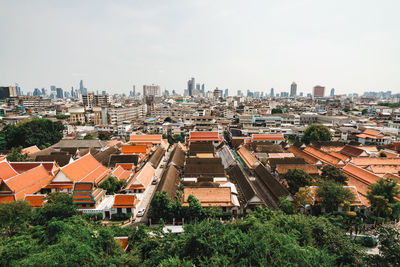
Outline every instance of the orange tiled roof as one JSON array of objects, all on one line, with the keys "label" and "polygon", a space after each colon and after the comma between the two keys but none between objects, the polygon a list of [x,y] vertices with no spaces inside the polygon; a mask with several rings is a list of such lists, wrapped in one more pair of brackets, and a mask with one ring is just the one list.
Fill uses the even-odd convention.
[{"label": "orange tiled roof", "polygon": [[231,198],[231,187],[218,187],[214,188],[200,187],[185,187],[183,194],[183,201],[182,206],[189,206],[187,201],[190,194],[194,196],[201,202],[202,207],[230,207],[234,205]]},{"label": "orange tiled roof", "polygon": [[349,163],[342,169],[345,175],[346,174],[356,178],[369,184],[376,183],[380,178],[381,177],[371,172],[353,164]]},{"label": "orange tiled roof", "polygon": [[358,135],[357,136],[357,137],[362,138],[379,139],[387,139],[390,137],[384,136],[378,131],[370,130],[365,130],[364,132]]},{"label": "orange tiled roof", "polygon": [[299,148],[292,145],[286,150],[293,153],[297,157],[303,158],[308,164],[322,164],[320,160],[317,158],[306,153],[302,150]]},{"label": "orange tiled roof", "polygon": [[25,200],[29,202],[30,205],[34,208],[38,208],[42,207],[43,203],[44,203],[44,199],[45,195],[27,195],[26,197],[25,195]]},{"label": "orange tiled roof", "polygon": [[336,166],[337,165],[344,164],[341,159],[335,157],[319,150],[313,147],[309,146],[308,146],[302,151],[309,154],[325,163]]},{"label": "orange tiled roof", "polygon": [[128,145],[126,146],[122,146],[121,149],[121,153],[124,155],[137,155],[142,153],[146,154],[149,153],[149,147],[146,145]]},{"label": "orange tiled roof", "polygon": [[399,156],[399,154],[389,151],[385,150],[384,150],[380,152],[384,152],[388,158],[398,158]]},{"label": "orange tiled roof", "polygon": [[160,144],[162,139],[162,135],[138,135],[134,134],[130,136],[130,142],[135,143],[147,143]]},{"label": "orange tiled roof", "polygon": [[380,132],[378,131],[370,130],[368,129],[363,132],[363,133],[368,135],[375,136],[380,134]]},{"label": "orange tiled roof", "polygon": [[247,150],[245,146],[243,146],[237,151],[239,155],[250,169],[254,169],[257,165],[258,161],[255,156],[250,153],[251,152]]},{"label": "orange tiled roof", "polygon": [[41,165],[28,171],[8,179],[3,181],[10,189],[15,195],[15,200],[23,199],[25,195],[29,194],[33,194],[37,192],[48,184],[49,184],[53,177],[52,177],[42,165]]},{"label": "orange tiled roof", "polygon": [[12,167],[8,161],[4,160],[5,161],[0,162],[0,179],[2,179],[4,180],[12,177],[18,175],[18,172]]},{"label": "orange tiled roof", "polygon": [[27,155],[35,153],[41,151],[35,144],[34,146],[32,146],[22,149],[21,152],[23,154],[27,154]]},{"label": "orange tiled roof", "polygon": [[319,175],[319,173],[318,169],[316,165],[302,164],[278,164],[280,165],[276,165],[276,169],[277,173],[282,175],[286,173],[289,169],[299,169],[303,170],[307,173],[311,175]]},{"label": "orange tiled roof", "polygon": [[116,208],[135,208],[136,206],[136,199],[135,195],[125,194],[116,194],[115,197],[113,207]]},{"label": "orange tiled roof", "polygon": [[120,140],[110,140],[107,142],[107,146],[109,147],[114,146],[123,142]]},{"label": "orange tiled roof", "polygon": [[[367,199],[361,195],[359,193],[356,187],[357,186],[342,186],[347,189],[351,192],[353,193],[354,199],[351,201],[350,206],[368,206],[369,204]],[[317,192],[318,186],[310,186],[313,197],[314,202],[316,201],[320,201],[317,198]]]},{"label": "orange tiled roof", "polygon": [[119,166],[112,172],[115,177],[119,180],[128,180],[128,179],[132,174],[134,172],[126,170],[123,167]]},{"label": "orange tiled roof", "polygon": [[13,168],[15,170],[19,173],[23,173],[40,165],[42,165],[50,174],[59,167],[58,166],[55,162],[10,162],[10,164]]},{"label": "orange tiled roof", "polygon": [[360,157],[356,157],[351,160],[351,163],[355,163],[354,164],[359,166],[364,167],[371,165],[400,165],[400,158],[378,158]]},{"label": "orange tiled roof", "polygon": [[400,165],[371,165],[366,168],[374,173],[379,175],[383,175],[387,173],[396,174],[396,175],[399,173],[400,169]]},{"label": "orange tiled roof", "polygon": [[126,250],[128,246],[128,237],[114,237],[115,240],[119,243],[120,243],[123,250]]},{"label": "orange tiled roof", "polygon": [[292,153],[268,153],[268,158],[292,158],[296,156]]},{"label": "orange tiled roof", "polygon": [[284,141],[285,139],[283,135],[284,134],[253,134],[252,136],[252,140],[255,141]]},{"label": "orange tiled roof", "polygon": [[332,151],[332,152],[329,153],[330,155],[340,159],[344,162],[347,162],[349,159],[349,157],[340,153]]},{"label": "orange tiled roof", "polygon": [[116,168],[120,166],[124,169],[127,170],[133,170],[137,167],[132,163],[116,163],[115,166]]},{"label": "orange tiled roof", "polygon": [[100,163],[89,153],[75,161],[61,168],[61,170],[67,177],[73,181],[78,182],[93,182],[96,184],[100,183],[109,175],[110,171]]},{"label": "orange tiled roof", "polygon": [[136,185],[138,185],[144,188],[147,188],[150,184],[154,175],[155,171],[155,170],[151,165],[150,163],[146,163],[146,165],[139,171],[138,171],[125,188],[126,189],[128,190],[133,189],[137,189]]},{"label": "orange tiled roof", "polygon": [[220,137],[218,132],[203,132],[194,131],[190,132],[188,141],[190,142],[195,141],[222,141],[222,138]]}]

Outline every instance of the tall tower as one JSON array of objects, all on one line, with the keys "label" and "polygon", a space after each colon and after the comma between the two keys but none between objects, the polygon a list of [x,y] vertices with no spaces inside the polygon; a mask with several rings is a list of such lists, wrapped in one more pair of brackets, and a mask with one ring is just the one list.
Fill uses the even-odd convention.
[{"label": "tall tower", "polygon": [[313,90],[313,96],[314,98],[319,97],[324,97],[325,93],[325,87],[318,85],[314,87]]},{"label": "tall tower", "polygon": [[187,91],[188,89],[188,95],[191,96],[193,95],[193,91],[195,88],[195,78],[192,77],[188,82]]},{"label": "tall tower", "polygon": [[270,96],[272,97],[276,96],[274,94],[274,88],[271,88],[270,92]]},{"label": "tall tower", "polygon": [[290,97],[295,97],[297,94],[297,85],[294,81],[291,85],[290,93]]},{"label": "tall tower", "polygon": [[330,96],[333,97],[334,97],[335,93],[335,89],[333,87],[330,92]]}]

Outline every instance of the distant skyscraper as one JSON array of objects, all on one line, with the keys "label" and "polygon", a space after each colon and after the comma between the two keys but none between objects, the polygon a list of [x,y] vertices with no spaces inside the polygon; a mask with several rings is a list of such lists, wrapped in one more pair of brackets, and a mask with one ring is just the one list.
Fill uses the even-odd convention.
[{"label": "distant skyscraper", "polygon": [[201,87],[200,83],[197,83],[196,85],[196,89],[199,91],[201,91]]},{"label": "distant skyscraper", "polygon": [[75,98],[74,89],[72,85],[70,94],[72,98]]},{"label": "distant skyscraper", "polygon": [[330,96],[333,97],[334,97],[335,93],[335,89],[333,87],[330,92]]},{"label": "distant skyscraper", "polygon": [[200,89],[201,93],[201,94],[204,98],[205,94],[205,85],[204,82],[201,86],[201,91]]},{"label": "distant skyscraper", "polygon": [[52,85],[50,87],[50,91],[52,92],[56,92],[56,86]]},{"label": "distant skyscraper", "polygon": [[134,97],[136,93],[135,90],[135,85],[133,85],[132,92],[132,96]]},{"label": "distant skyscraper", "polygon": [[107,95],[107,93],[104,89],[102,92],[102,95]]},{"label": "distant skyscraper", "polygon": [[229,89],[225,89],[224,96],[225,98],[228,97],[229,91]]},{"label": "distant skyscraper", "polygon": [[307,98],[312,98],[312,94],[310,93],[308,93],[307,96]]},{"label": "distant skyscraper", "polygon": [[237,96],[242,96],[242,91],[241,90],[237,90]]},{"label": "distant skyscraper", "polygon": [[276,96],[274,94],[274,88],[271,88],[270,91],[270,96],[272,97]]},{"label": "distant skyscraper", "polygon": [[33,96],[40,96],[41,95],[41,91],[37,88],[35,88],[33,92]]},{"label": "distant skyscraper", "polygon": [[318,97],[316,98],[320,97],[324,97],[325,93],[325,87],[318,85],[314,87],[313,90],[313,96],[314,98]]},{"label": "distant skyscraper", "polygon": [[47,95],[46,90],[47,89],[43,88],[41,90],[42,95],[45,96]]},{"label": "distant skyscraper", "polygon": [[295,97],[297,94],[297,85],[294,81],[291,85],[290,93],[290,97]]},{"label": "distant skyscraper", "polygon": [[62,88],[56,88],[56,97],[59,98],[63,98],[64,96]]},{"label": "distant skyscraper", "polygon": [[156,85],[143,85],[143,94],[145,97],[148,96],[160,96],[160,86]]},{"label": "distant skyscraper", "polygon": [[193,91],[195,88],[195,78],[192,77],[188,82],[187,91],[188,89],[188,95],[191,96],[193,95]]},{"label": "distant skyscraper", "polygon": [[303,97],[303,92],[300,92],[299,95],[301,97]]}]

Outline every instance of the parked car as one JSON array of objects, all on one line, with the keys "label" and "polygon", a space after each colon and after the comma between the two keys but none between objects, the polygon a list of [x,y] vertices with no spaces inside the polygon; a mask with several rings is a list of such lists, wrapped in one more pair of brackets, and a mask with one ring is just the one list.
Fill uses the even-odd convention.
[{"label": "parked car", "polygon": [[152,180],[152,184],[154,185],[157,184],[158,180],[159,179],[155,178]]},{"label": "parked car", "polygon": [[143,208],[139,210],[136,216],[139,217],[140,217],[144,216],[145,212],[145,208]]}]

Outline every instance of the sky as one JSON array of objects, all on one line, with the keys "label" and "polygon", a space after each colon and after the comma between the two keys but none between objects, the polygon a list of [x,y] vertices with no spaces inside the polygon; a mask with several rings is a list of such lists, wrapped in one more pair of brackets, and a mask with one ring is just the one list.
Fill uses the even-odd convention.
[{"label": "sky", "polygon": [[236,94],[237,89],[269,92],[271,87],[277,92],[290,90],[290,85],[294,80],[298,85],[298,92],[310,93],[314,85],[325,85],[327,94],[334,87],[337,94],[390,90],[394,93],[400,93],[400,0],[335,0],[273,0],[204,0],[88,1],[0,0],[1,19],[0,28],[0,86],[19,84],[24,92],[43,87],[49,89],[51,84],[66,89],[78,86],[81,78],[89,91],[104,90],[113,93],[128,93],[134,84],[139,92],[144,84],[158,84],[162,89],[175,90],[182,93],[191,77],[196,77],[196,82],[205,83],[206,90],[229,88],[231,94]]}]

